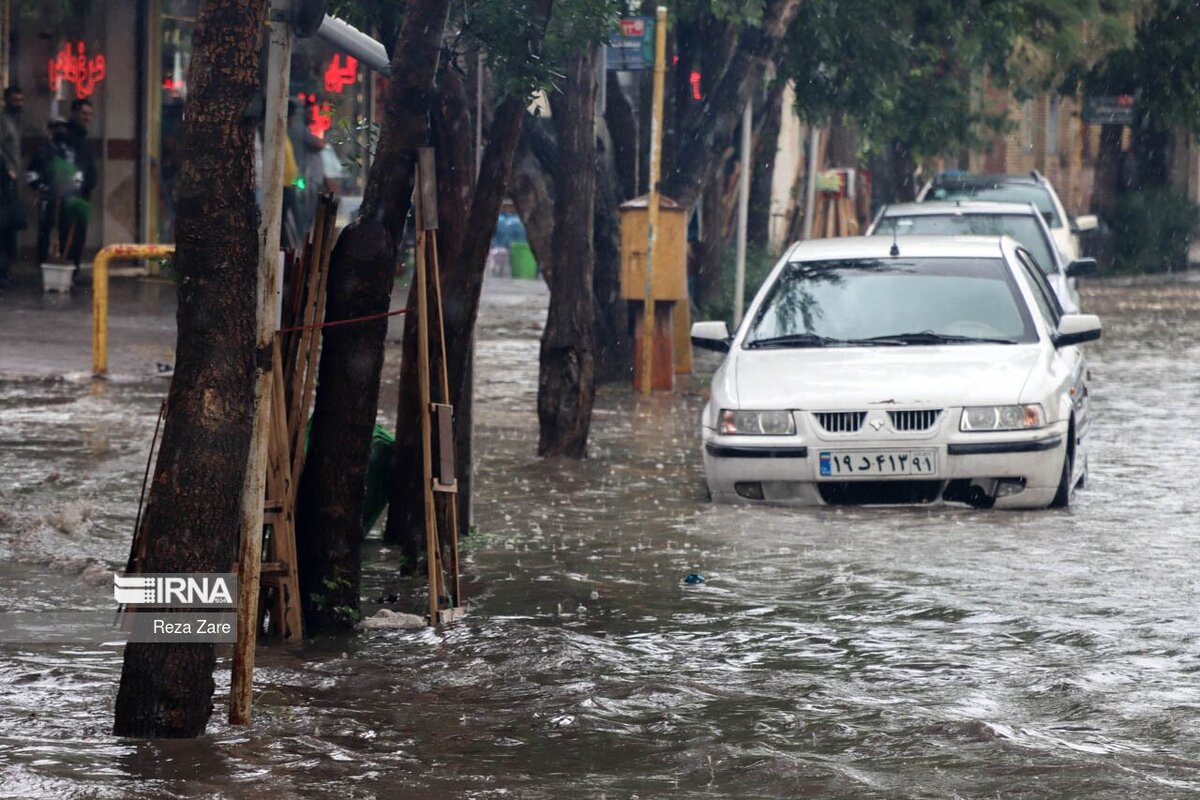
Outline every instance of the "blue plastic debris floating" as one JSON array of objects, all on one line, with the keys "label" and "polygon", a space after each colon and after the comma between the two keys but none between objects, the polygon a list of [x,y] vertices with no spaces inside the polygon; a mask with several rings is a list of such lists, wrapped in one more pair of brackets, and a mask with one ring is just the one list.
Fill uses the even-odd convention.
[{"label": "blue plastic debris floating", "polygon": [[684,582],[687,584],[692,585],[704,583],[705,579],[702,575],[695,573],[691,573],[686,576]]}]

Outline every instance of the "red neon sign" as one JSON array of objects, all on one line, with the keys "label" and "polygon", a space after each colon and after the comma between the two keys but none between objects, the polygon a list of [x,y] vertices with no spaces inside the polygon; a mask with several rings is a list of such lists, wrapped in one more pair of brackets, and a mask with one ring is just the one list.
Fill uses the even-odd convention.
[{"label": "red neon sign", "polygon": [[49,60],[48,74],[51,91],[57,91],[64,80],[73,85],[76,98],[85,98],[92,94],[97,84],[106,78],[106,64],[104,55],[99,53],[89,59],[86,54],[84,41],[66,42],[55,56]]},{"label": "red neon sign", "polygon": [[326,131],[332,127],[332,111],[329,103],[317,103],[316,95],[301,92],[297,95],[301,103],[306,105],[308,117],[308,128],[313,135],[319,138],[323,138]]},{"label": "red neon sign", "polygon": [[327,92],[337,94],[342,93],[346,85],[352,84],[356,81],[358,62],[353,56],[343,56],[335,54],[332,59],[324,74],[324,87]]}]

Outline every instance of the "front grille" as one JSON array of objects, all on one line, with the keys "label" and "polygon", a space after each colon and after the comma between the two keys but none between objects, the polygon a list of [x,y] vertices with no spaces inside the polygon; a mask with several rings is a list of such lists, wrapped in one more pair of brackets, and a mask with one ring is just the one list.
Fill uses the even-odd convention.
[{"label": "front grille", "polygon": [[827,433],[855,433],[861,428],[866,417],[866,411],[842,411],[840,412],[819,412],[815,414],[820,425]]},{"label": "front grille", "polygon": [[894,430],[901,432],[924,431],[933,427],[942,412],[939,408],[931,410],[905,410],[888,412]]}]

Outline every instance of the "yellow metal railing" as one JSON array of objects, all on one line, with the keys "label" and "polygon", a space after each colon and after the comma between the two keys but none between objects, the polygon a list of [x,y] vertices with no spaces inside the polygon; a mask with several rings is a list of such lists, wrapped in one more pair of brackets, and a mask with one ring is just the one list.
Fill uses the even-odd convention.
[{"label": "yellow metal railing", "polygon": [[92,340],[93,372],[95,377],[104,377],[107,373],[108,319],[108,284],[109,280],[108,267],[110,261],[119,260],[162,259],[171,256],[175,251],[174,244],[118,244],[105,246],[96,255],[93,262],[93,329]]}]

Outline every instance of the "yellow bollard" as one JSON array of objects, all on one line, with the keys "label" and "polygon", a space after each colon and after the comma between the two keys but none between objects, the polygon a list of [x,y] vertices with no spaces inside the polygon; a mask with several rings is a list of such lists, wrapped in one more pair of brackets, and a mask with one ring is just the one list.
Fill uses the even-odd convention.
[{"label": "yellow bollard", "polygon": [[161,259],[171,256],[175,251],[174,244],[119,244],[104,247],[96,255],[93,262],[93,300],[92,305],[93,323],[92,348],[94,377],[104,377],[107,373],[108,321],[108,263],[113,260]]}]

